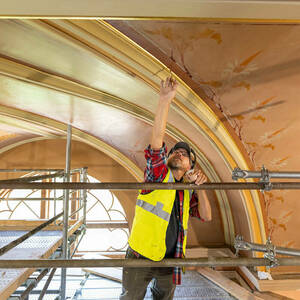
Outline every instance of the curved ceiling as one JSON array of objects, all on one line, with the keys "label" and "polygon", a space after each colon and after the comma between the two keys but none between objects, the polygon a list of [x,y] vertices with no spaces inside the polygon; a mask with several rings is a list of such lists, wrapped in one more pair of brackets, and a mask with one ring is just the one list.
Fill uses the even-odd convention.
[{"label": "curved ceiling", "polygon": [[[153,117],[156,107],[160,80],[165,78],[175,66],[183,71],[174,74],[180,83],[177,96],[170,110],[166,139],[168,147],[180,139],[188,140],[197,151],[200,165],[211,181],[231,181],[231,170],[237,166],[247,170],[255,163],[252,155],[248,156],[244,142],[235,131],[237,122],[245,121],[231,116],[250,109],[237,99],[253,99],[242,94],[248,92],[246,83],[240,84],[236,77],[232,83],[228,78],[223,79],[218,77],[221,73],[213,71],[226,64],[226,59],[238,57],[239,53],[233,53],[232,57],[225,55],[233,44],[233,33],[223,24],[216,25],[198,24],[156,22],[152,25],[148,22],[119,23],[120,28],[129,27],[142,37],[140,46],[134,43],[106,22],[81,20],[0,20],[0,108],[1,120],[6,127],[2,127],[0,145],[7,148],[33,139],[65,137],[66,124],[71,123],[74,129],[74,138],[83,141],[100,149],[123,165],[137,179],[142,180],[142,170],[144,166],[143,149],[147,146],[151,132]],[[264,242],[266,238],[264,207],[258,192],[246,192],[229,191],[216,193],[226,244],[232,244],[235,234],[240,233],[247,239],[256,242]],[[253,54],[248,47],[244,47],[245,52],[247,48],[251,53],[228,70],[234,73],[236,68],[245,74],[255,71],[249,67],[262,52]],[[163,57],[154,57],[144,50],[147,41],[162,52],[166,57],[171,56],[174,65],[162,64]],[[273,103],[277,97],[266,102],[267,92],[257,106]],[[249,95],[255,90],[262,83],[255,83],[251,81]],[[183,81],[180,74],[188,71],[192,84],[187,80]],[[200,87],[201,93],[197,93],[190,88],[195,83]],[[283,106],[279,104],[267,108],[271,112]],[[255,113],[249,112],[244,118],[256,117]],[[191,35],[196,27],[198,34]],[[260,124],[258,117],[253,124]],[[241,40],[236,47],[244,44]],[[226,107],[232,105],[232,110]],[[273,237],[277,238],[272,230]]]},{"label": "curved ceiling", "polygon": [[[223,115],[222,121],[229,124],[235,131],[255,169],[260,169],[263,165],[271,171],[299,171],[300,163],[298,151],[300,141],[296,138],[299,128],[300,112],[298,108],[300,43],[298,39],[300,26],[291,24],[271,24],[226,23],[216,24],[201,22],[149,21],[131,21],[123,22],[111,21],[112,24],[149,49],[159,49],[159,55],[166,61],[171,60],[172,64],[177,66],[194,85],[203,90],[209,99],[213,101]],[[263,196],[267,216],[266,223],[273,242],[278,245],[299,248],[300,244],[295,229],[299,227],[297,212],[299,208],[298,192],[290,190],[266,192]]]}]

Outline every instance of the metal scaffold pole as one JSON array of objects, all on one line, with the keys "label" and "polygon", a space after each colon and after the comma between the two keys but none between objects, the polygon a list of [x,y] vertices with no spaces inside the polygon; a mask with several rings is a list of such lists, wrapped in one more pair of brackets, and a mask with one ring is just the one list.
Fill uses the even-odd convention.
[{"label": "metal scaffold pole", "polygon": [[265,179],[266,177],[270,179],[271,178],[275,178],[296,179],[300,179],[300,172],[273,172],[268,170],[263,167],[262,167],[261,171],[257,171],[243,170],[239,168],[235,168],[232,173],[232,177],[234,180],[250,178]]},{"label": "metal scaffold pole", "polygon": [[274,249],[277,255],[278,254],[290,256],[300,256],[300,249],[291,248],[279,247],[276,246],[270,243],[269,239],[266,244],[261,244],[244,241],[242,236],[237,236],[234,243],[234,246],[236,250],[252,251],[259,252],[268,252],[271,244]]},{"label": "metal scaffold pole", "polygon": [[[53,189],[80,190],[84,189],[91,190],[138,190],[142,189],[149,190],[171,190],[175,189],[198,190],[264,190],[266,185],[262,182],[245,182],[247,183],[233,182],[205,183],[200,185],[185,183],[144,183],[122,182],[103,182],[99,183],[79,182],[50,183],[1,183],[0,181],[0,189],[45,189],[49,190]],[[300,182],[271,182],[271,190],[283,190],[287,189],[292,190],[296,190],[300,189]]]},{"label": "metal scaffold pole", "polygon": [[[82,195],[83,205],[83,224],[86,225],[86,217],[87,201],[87,190],[85,189],[83,189],[81,195]],[[81,181],[85,183],[87,183],[88,180],[87,175],[87,167],[83,167],[81,175],[82,177]]]},{"label": "metal scaffold pole", "polygon": [[[190,266],[207,267],[214,267],[221,266],[225,267],[244,266],[271,266],[272,262],[267,258],[250,258],[240,257],[236,258],[226,257],[203,257],[201,258],[172,258],[164,259],[161,261],[153,261],[146,259],[70,259],[66,260],[60,259],[40,259],[32,260],[28,259],[22,260],[0,260],[0,268],[10,269],[25,268],[60,268],[58,267],[72,268],[121,267],[137,268],[146,267],[186,267]],[[281,266],[300,266],[300,257],[286,257],[282,258],[278,258],[278,264]]]},{"label": "metal scaffold pole", "polygon": [[[63,214],[64,212],[63,219],[63,234],[62,255],[62,259],[67,259],[69,258],[68,243],[68,229],[69,207],[69,189],[65,189],[64,193]],[[66,157],[66,164],[64,182],[68,183],[69,181],[70,183],[70,175],[71,153],[71,148],[72,130],[72,126],[68,124],[67,134]],[[65,300],[66,288],[66,276],[67,272],[66,268],[62,268],[61,273],[61,300]]]}]

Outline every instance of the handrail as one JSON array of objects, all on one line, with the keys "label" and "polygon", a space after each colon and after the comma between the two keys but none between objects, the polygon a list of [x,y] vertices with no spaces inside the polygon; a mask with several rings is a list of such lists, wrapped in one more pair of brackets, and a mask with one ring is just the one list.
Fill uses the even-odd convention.
[{"label": "handrail", "polygon": [[[150,267],[186,267],[190,266],[207,267],[225,266],[229,267],[240,266],[271,266],[271,261],[266,258],[251,258],[211,257],[202,257],[200,258],[180,258],[164,259],[160,261],[153,261],[146,259],[30,259],[16,260],[10,259],[4,260],[0,259],[0,268],[10,269],[25,268],[47,268],[51,267],[58,268],[73,268],[96,267],[127,267],[131,268]],[[294,257],[292,258],[278,258],[279,266],[300,266],[300,257]]]},{"label": "handrail", "polygon": [[[265,185],[263,182],[239,183],[232,182],[214,183],[206,183],[199,185],[184,183],[143,183],[121,182],[113,182],[91,183],[74,182],[54,183],[0,183],[0,189],[58,189],[65,190],[63,189],[72,190],[90,189],[105,190],[103,189],[112,190],[137,190],[141,189],[150,190],[170,190],[174,189],[179,190],[250,190],[260,190],[264,189]],[[294,189],[296,190],[300,189],[300,182],[273,182],[270,189],[275,190]]]},{"label": "handrail", "polygon": [[42,300],[50,284],[50,282],[51,282],[56,271],[56,268],[54,268],[50,271],[52,272],[50,273],[46,282],[39,296],[38,300]]},{"label": "handrail", "polygon": [[24,300],[28,299],[28,296],[30,293],[44,277],[48,272],[49,271],[46,267],[38,276],[33,282],[31,282],[18,298],[20,300]]},{"label": "handrail", "polygon": [[[265,244],[261,244],[244,241],[240,236],[237,236],[234,243],[234,246],[236,250],[250,251],[259,252],[267,252],[269,251],[270,243]],[[272,244],[274,247],[275,252],[276,250],[276,254],[278,254],[290,256],[300,256],[300,249],[283,247],[278,247]]]}]

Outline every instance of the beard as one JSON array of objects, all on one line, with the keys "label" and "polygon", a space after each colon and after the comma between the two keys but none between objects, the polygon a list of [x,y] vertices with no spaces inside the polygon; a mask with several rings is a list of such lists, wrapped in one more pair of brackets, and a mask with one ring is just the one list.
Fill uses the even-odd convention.
[{"label": "beard", "polygon": [[182,163],[182,162],[179,158],[175,157],[170,157],[172,158],[169,158],[167,162],[167,166],[172,170],[179,170],[183,168]]}]

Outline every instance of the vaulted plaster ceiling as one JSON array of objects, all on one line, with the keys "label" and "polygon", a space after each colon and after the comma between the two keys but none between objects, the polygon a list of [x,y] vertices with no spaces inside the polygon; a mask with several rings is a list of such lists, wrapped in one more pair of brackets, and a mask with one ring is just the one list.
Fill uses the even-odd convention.
[{"label": "vaulted plaster ceiling", "polygon": [[[0,20],[0,112],[1,118],[0,145],[3,152],[25,143],[40,139],[66,138],[66,124],[73,124],[73,138],[97,148],[116,160],[138,180],[142,180],[142,172],[144,165],[143,150],[148,144],[158,97],[159,82],[172,72],[180,83],[177,96],[170,110],[166,139],[168,147],[181,138],[189,141],[196,150],[199,157],[199,164],[212,182],[231,181],[231,172],[236,165],[244,169],[259,169],[263,163],[270,170],[299,171],[298,141],[295,137],[299,126],[297,75],[299,58],[298,25],[286,25],[191,21],[117,21],[77,20]],[[218,222],[222,224],[225,243],[232,244],[236,233],[244,234],[245,239],[260,243],[266,241],[266,236],[270,234],[276,245],[300,248],[300,241],[297,237],[298,220],[296,212],[299,207],[296,191],[267,192],[263,195],[254,191],[219,191],[210,197],[216,197]]]}]

